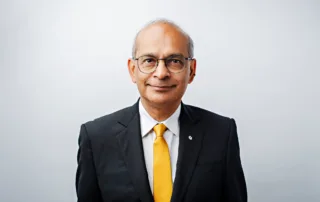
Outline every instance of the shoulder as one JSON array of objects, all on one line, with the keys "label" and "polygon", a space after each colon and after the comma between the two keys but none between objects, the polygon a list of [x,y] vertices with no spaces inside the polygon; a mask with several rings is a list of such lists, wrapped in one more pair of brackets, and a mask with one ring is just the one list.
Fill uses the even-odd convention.
[{"label": "shoulder", "polygon": [[236,124],[234,118],[223,115],[217,113],[204,108],[198,107],[199,106],[187,105],[185,103],[185,108],[194,116],[198,118],[204,127],[209,128],[219,129],[224,131],[227,130],[227,131],[231,129],[231,127],[236,126]]},{"label": "shoulder", "polygon": [[190,113],[192,113],[199,117],[200,119],[204,119],[212,121],[212,120],[222,122],[227,122],[231,120],[233,118],[228,117],[224,115],[219,114],[215,112],[211,111],[207,109],[196,106],[190,105],[185,104],[185,107],[192,112]]},{"label": "shoulder", "polygon": [[120,124],[118,124],[120,120],[122,120],[128,117],[132,117],[134,115],[135,109],[134,111],[134,106],[129,106],[131,107],[126,107],[113,112],[86,122],[82,124],[82,127],[85,127],[88,134],[88,135],[93,136],[97,136],[109,134],[114,134],[121,129]]},{"label": "shoulder", "polygon": [[199,122],[197,127],[202,129],[208,132],[207,134],[211,134],[212,135],[207,135],[205,136],[206,140],[204,141],[209,142],[221,142],[228,143],[229,139],[235,139],[230,137],[235,137],[237,140],[237,128],[236,123],[234,119],[211,111],[206,109],[194,106],[188,105],[186,105],[186,108],[193,114],[198,117]]},{"label": "shoulder", "polygon": [[122,117],[131,113],[132,113],[132,106],[128,107],[126,107],[110,113],[96,118],[85,123],[87,125],[102,125],[109,124],[115,122],[116,122],[122,118]]}]

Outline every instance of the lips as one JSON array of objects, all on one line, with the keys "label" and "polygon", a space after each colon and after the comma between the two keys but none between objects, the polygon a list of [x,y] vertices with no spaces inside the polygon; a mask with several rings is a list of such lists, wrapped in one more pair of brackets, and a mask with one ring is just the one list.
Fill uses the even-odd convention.
[{"label": "lips", "polygon": [[176,85],[150,85],[149,83],[149,86],[159,88],[172,88]]},{"label": "lips", "polygon": [[147,85],[153,88],[154,90],[159,91],[167,91],[175,87],[175,85]]},{"label": "lips", "polygon": [[151,87],[164,88],[172,88],[174,86],[153,86]]}]

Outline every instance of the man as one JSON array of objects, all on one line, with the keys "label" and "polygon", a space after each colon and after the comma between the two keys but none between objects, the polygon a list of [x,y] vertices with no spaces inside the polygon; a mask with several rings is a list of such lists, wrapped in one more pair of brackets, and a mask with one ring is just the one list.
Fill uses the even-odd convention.
[{"label": "man", "polygon": [[182,99],[187,87],[194,79],[196,72],[196,61],[193,57],[193,41],[183,30],[173,23],[165,20],[159,20],[148,24],[137,34],[133,50],[133,57],[128,60],[128,69],[132,80],[138,87],[140,97],[134,105],[89,122],[81,126],[79,139],[78,166],[76,178],[76,186],[78,202],[107,202],[116,201],[135,202],[139,201],[146,202],[206,202],[247,202],[247,190],[239,153],[239,145],[235,121],[200,108],[184,104]]}]

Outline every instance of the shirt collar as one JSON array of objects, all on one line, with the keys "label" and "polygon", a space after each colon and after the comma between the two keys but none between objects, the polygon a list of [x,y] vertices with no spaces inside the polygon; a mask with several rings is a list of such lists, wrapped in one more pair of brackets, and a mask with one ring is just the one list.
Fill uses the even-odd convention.
[{"label": "shirt collar", "polygon": [[[152,118],[143,106],[140,99],[139,104],[140,123],[141,125],[141,133],[142,137],[146,136],[153,128],[155,125],[159,123],[159,122]],[[174,135],[179,136],[179,117],[181,110],[181,103],[176,110],[167,120],[160,122],[161,123],[165,124],[166,126]]]}]

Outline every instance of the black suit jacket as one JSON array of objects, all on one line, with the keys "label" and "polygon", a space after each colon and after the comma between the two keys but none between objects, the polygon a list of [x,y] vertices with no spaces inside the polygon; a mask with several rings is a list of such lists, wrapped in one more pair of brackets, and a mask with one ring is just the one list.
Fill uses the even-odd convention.
[{"label": "black suit jacket", "polygon": [[[138,102],[132,106],[86,123],[81,126],[79,138],[78,165],[76,176],[76,187],[78,202],[139,202],[153,202],[153,197],[150,188],[145,164],[140,126]],[[235,121],[208,111],[182,103],[181,113],[179,118],[180,128],[179,149],[176,173],[173,187],[172,202],[247,202],[247,189],[239,152],[239,146]],[[193,137],[191,141],[189,136]]]}]

